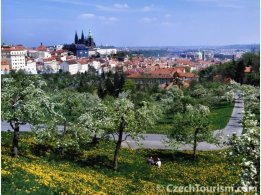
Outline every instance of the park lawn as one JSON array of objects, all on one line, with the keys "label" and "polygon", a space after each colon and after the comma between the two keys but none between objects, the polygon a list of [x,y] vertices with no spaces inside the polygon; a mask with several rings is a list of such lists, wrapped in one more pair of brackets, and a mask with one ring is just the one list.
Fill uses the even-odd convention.
[{"label": "park lawn", "polygon": [[[111,167],[114,149],[114,145],[110,142],[99,143],[99,146],[90,150],[85,150],[84,155],[76,160],[68,160],[56,158],[51,154],[44,156],[35,156],[31,151],[33,140],[29,134],[25,135],[21,134],[21,143],[20,156],[16,159],[10,158],[10,137],[9,133],[2,133],[2,180],[2,194],[6,195],[15,194],[59,194],[168,194],[165,190],[158,192],[159,185],[166,186],[170,184],[174,185],[183,186],[193,185],[197,184],[203,186],[215,186],[219,185],[228,186],[232,186],[239,181],[239,164],[234,165],[225,157],[226,150],[203,152],[199,152],[196,161],[192,161],[192,156],[190,151],[185,151],[175,152],[168,150],[143,150],[145,149],[134,150],[123,148],[120,153],[119,166],[119,171],[113,171]],[[162,159],[162,168],[153,167],[146,164],[146,159],[150,156],[156,156]]]},{"label": "park lawn", "polygon": [[225,128],[225,127],[229,121],[231,115],[234,107],[234,103],[231,103],[223,102],[221,103],[220,103],[213,108],[211,109],[210,120],[211,126],[213,130],[221,129]]},{"label": "park lawn", "polygon": [[[231,115],[234,107],[234,103],[221,102],[213,107],[210,111],[211,111],[210,117],[210,121],[211,127],[213,130],[221,129],[225,128],[225,127],[229,121]],[[175,125],[175,121],[173,119],[174,116],[172,115],[163,115],[163,116],[157,123],[154,127],[146,129],[146,133],[166,134],[171,131],[172,127]]]}]

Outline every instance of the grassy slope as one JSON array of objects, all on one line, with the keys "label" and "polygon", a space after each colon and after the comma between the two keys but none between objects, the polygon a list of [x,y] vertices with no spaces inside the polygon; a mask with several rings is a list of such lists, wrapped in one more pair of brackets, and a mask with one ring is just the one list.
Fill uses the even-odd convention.
[{"label": "grassy slope", "polygon": [[214,130],[218,129],[222,129],[226,126],[229,121],[231,115],[234,107],[234,104],[222,103],[220,104],[211,110],[210,119],[212,127]]},{"label": "grassy slope", "polygon": [[[157,184],[164,185],[172,184],[173,185],[181,185],[198,184],[206,186],[226,185],[227,186],[232,185],[237,182],[239,170],[230,163],[224,156],[225,151],[205,152],[199,152],[198,158],[196,162],[191,161],[191,152],[179,152],[174,154],[173,151],[147,150],[138,150],[122,149],[120,154],[119,165],[119,171],[116,172],[111,169],[111,161],[113,158],[114,146],[110,143],[102,143],[99,147],[92,150],[86,151],[81,159],[86,159],[83,161],[73,161],[57,159],[50,156],[44,157],[37,157],[30,152],[30,144],[27,139],[22,139],[21,150],[21,156],[17,159],[13,159],[9,157],[10,145],[10,137],[7,139],[5,134],[2,134],[2,194],[48,194],[94,194],[100,192],[100,194],[160,194],[157,191]],[[150,155],[160,157],[162,161],[162,166],[160,169],[146,165],[146,159]]]}]

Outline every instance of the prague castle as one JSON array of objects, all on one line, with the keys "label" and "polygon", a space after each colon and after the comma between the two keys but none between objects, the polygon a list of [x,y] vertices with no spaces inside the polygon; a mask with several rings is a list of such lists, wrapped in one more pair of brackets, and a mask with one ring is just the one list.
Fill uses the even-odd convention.
[{"label": "prague castle", "polygon": [[82,32],[80,40],[78,37],[77,31],[75,34],[74,43],[77,44],[83,44],[89,48],[95,48],[96,46],[96,45],[93,38],[91,31],[89,31],[89,33],[87,37],[85,37],[83,31]]}]

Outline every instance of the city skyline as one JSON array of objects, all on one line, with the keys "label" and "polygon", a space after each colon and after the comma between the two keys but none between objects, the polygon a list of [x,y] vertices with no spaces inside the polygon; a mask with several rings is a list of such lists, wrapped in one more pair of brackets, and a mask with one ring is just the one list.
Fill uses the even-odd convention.
[{"label": "city skyline", "polygon": [[218,45],[245,44],[260,44],[260,6],[258,0],[249,1],[243,0],[179,0],[172,2],[166,0],[159,2],[154,0],[150,1],[117,1],[113,0],[103,1],[88,1],[78,0],[74,1],[64,0],[15,1],[2,0],[2,26],[1,30],[2,38],[1,42],[8,44],[22,44],[30,47],[37,46],[42,42],[46,45],[51,45],[69,43],[73,43],[75,31],[77,31],[80,37],[82,29],[87,36],[89,30],[93,32],[94,39],[97,45],[111,45],[121,47],[128,46],[132,47],[137,46],[179,46],[202,45]]}]

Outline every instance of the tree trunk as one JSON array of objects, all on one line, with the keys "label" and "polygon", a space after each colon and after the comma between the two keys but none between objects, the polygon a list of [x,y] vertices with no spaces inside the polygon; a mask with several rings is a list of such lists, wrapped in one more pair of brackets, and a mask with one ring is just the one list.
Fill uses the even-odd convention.
[{"label": "tree trunk", "polygon": [[63,137],[65,137],[67,129],[67,124],[65,120],[64,122],[64,126]]},{"label": "tree trunk", "polygon": [[193,150],[193,160],[197,159],[196,158],[196,154],[197,140],[197,135],[199,131],[198,127],[195,131],[194,136]]},{"label": "tree trunk", "polygon": [[[64,129],[62,137],[63,135],[63,138],[64,140],[67,132],[67,123],[68,122],[64,121]],[[60,155],[63,156],[64,156],[65,150],[66,149],[62,148],[61,151]]]},{"label": "tree trunk", "polygon": [[18,155],[18,150],[19,134],[19,124],[17,123],[15,123],[15,127],[12,129],[14,129],[14,133],[12,147],[12,152],[11,150],[12,154],[12,157],[15,157],[15,159]]},{"label": "tree trunk", "polygon": [[113,166],[114,170],[117,170],[118,168],[118,158],[121,146],[123,133],[124,128],[124,124],[125,122],[122,116],[120,125],[119,130],[119,135],[118,140],[116,146],[115,152],[114,155],[114,159]]}]

